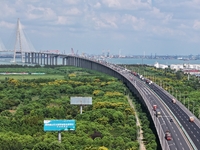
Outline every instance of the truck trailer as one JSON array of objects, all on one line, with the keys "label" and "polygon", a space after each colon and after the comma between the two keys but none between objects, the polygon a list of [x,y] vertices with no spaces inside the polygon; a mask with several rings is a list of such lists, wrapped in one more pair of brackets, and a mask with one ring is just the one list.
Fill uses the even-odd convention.
[{"label": "truck trailer", "polygon": [[172,138],[171,137],[171,133],[168,131],[165,132],[165,137],[167,141],[171,140]]},{"label": "truck trailer", "polygon": [[153,105],[153,110],[156,111],[157,107],[157,105]]}]

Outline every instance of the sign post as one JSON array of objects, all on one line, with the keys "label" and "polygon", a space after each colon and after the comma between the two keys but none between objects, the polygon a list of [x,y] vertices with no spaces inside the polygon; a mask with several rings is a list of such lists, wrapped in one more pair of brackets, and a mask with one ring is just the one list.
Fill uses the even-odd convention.
[{"label": "sign post", "polygon": [[73,105],[80,105],[80,114],[82,114],[82,106],[85,105],[92,105],[92,97],[71,97],[70,100],[70,104]]},{"label": "sign post", "polygon": [[61,142],[61,131],[58,131],[58,140],[60,144]]},{"label": "sign post", "polygon": [[75,130],[76,126],[76,121],[74,120],[44,120],[44,131],[58,131],[58,140],[61,144],[61,131],[66,131]]}]

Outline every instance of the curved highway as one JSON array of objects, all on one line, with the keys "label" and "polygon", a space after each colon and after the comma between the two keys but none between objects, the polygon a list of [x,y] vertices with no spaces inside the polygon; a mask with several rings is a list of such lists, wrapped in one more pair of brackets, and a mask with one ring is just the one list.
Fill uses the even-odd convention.
[{"label": "curved highway", "polygon": [[[179,121],[183,125],[183,129],[187,131],[192,140],[195,144],[197,148],[200,148],[199,140],[200,138],[199,132],[199,127],[194,123],[190,123],[188,120],[189,116],[186,115],[182,109],[172,103],[170,98],[162,91],[157,87],[152,84],[148,86],[141,80],[137,77],[133,75],[130,71],[123,67],[105,62],[106,61],[97,60],[84,57],[66,55],[54,54],[50,54],[38,53],[32,52],[30,53],[26,53],[26,63],[35,64],[53,65],[57,65],[58,56],[61,56],[63,65],[69,65],[89,69],[94,70],[108,74],[117,78],[123,81],[131,91],[135,93],[141,100],[142,103],[147,106],[147,110],[148,109],[156,128],[162,148],[165,150],[171,149],[174,150],[187,150],[192,149],[189,143],[179,125]],[[162,115],[161,117],[156,117],[154,111],[152,111],[152,107],[155,102],[161,111]],[[166,131],[170,131],[173,140],[167,141],[164,135]],[[178,121],[170,122],[168,119],[175,115]],[[174,114],[173,116],[172,111]],[[55,64],[54,62],[55,59]]]},{"label": "curved highway", "polygon": [[163,101],[170,109],[179,121],[181,124],[181,125],[185,130],[188,134],[191,139],[196,147],[200,149],[200,128],[194,123],[189,121],[189,116],[180,108],[178,104],[174,103],[172,103],[172,98],[171,98],[164,92],[158,87],[152,84],[153,85],[150,85],[151,88]]},{"label": "curved highway", "polygon": [[[174,122],[170,122],[170,118],[171,120],[173,118],[169,111],[167,111],[167,110],[160,99],[155,95],[149,87],[147,87],[145,83],[141,83],[141,81],[137,81],[136,84],[137,82],[136,86],[139,86],[142,91],[145,95],[145,96],[149,102],[152,108],[153,113],[154,112],[154,116],[160,124],[162,128],[162,134],[163,134],[167,131],[168,131],[171,133],[172,139],[173,140],[167,141],[170,150],[187,150],[191,149],[188,142],[178,125],[174,120]],[[154,111],[153,110],[153,105],[157,105],[157,108],[161,110],[161,115],[160,117],[156,117],[156,112]],[[163,138],[165,139],[161,139],[161,141],[167,139]],[[155,125],[156,127],[156,124]]]},{"label": "curved highway", "polygon": [[[170,122],[169,118],[172,118],[172,114],[170,113],[166,107],[162,102],[162,101],[153,91],[153,90],[137,77],[130,73],[130,71],[123,67],[121,67],[117,65],[101,62],[101,64],[106,66],[111,69],[116,71],[127,79],[133,85],[134,85],[139,92],[142,96],[149,110],[155,125],[157,129],[157,133],[158,133],[160,139],[159,139],[164,150],[169,150],[167,149],[174,150],[188,150],[192,149],[190,144],[182,131],[179,126],[174,120],[174,122]],[[157,104],[161,111],[162,115],[161,117],[157,117],[156,118],[155,113],[152,109],[153,104],[157,103],[155,104]],[[170,131],[172,138],[172,140],[168,141],[165,139],[165,133],[166,131]]]}]

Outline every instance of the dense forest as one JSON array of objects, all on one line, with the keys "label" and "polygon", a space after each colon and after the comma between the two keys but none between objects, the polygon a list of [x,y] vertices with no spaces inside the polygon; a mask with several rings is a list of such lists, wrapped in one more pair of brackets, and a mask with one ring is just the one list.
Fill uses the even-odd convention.
[{"label": "dense forest", "polygon": [[[22,72],[23,75],[0,75],[0,150],[55,150],[127,150],[139,150],[138,133],[138,128],[136,125],[135,111],[137,111],[139,115],[144,133],[144,142],[147,150],[157,150],[156,136],[151,129],[152,125],[148,118],[148,116],[144,109],[140,104],[138,98],[132,95],[122,82],[113,77],[100,73],[89,70],[71,67],[44,67],[36,66],[32,67],[22,66],[1,66],[0,71],[1,72],[17,73]],[[50,120],[53,119],[76,119],[76,131],[70,131],[62,132],[62,143],[58,142],[58,132],[44,132],[43,130],[44,120]],[[70,98],[71,96],[92,97],[92,106],[83,106],[83,114],[80,114],[80,110],[78,106],[70,105]],[[133,110],[130,106],[127,100],[127,93],[129,93],[129,98],[131,98],[136,110]],[[36,75],[32,73],[45,73]]]}]

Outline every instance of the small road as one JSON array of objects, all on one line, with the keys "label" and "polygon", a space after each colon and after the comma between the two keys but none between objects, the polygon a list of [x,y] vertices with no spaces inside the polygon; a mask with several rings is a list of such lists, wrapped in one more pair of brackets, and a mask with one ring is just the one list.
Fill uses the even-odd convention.
[{"label": "small road", "polygon": [[138,138],[139,146],[140,144],[139,150],[146,150],[145,146],[143,142],[143,130],[142,132],[140,121],[135,108],[133,104],[131,98],[130,100],[129,96],[127,96],[128,101],[132,109],[134,110],[136,119],[136,124],[139,130],[138,133],[139,131],[138,136],[139,134]]}]

